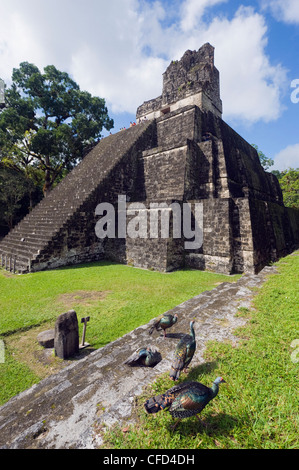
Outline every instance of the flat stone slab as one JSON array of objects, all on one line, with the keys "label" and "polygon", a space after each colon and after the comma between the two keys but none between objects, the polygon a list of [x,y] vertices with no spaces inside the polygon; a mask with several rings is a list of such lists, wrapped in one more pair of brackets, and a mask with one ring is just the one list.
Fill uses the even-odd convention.
[{"label": "flat stone slab", "polygon": [[[135,397],[141,394],[143,387],[152,382],[162,373],[169,371],[177,342],[183,334],[189,333],[189,324],[191,319],[197,319],[194,326],[197,340],[197,348],[190,367],[196,367],[204,362],[203,353],[209,340],[225,341],[230,340],[234,345],[239,341],[232,331],[246,323],[245,319],[236,315],[239,307],[250,308],[251,302],[266,279],[267,275],[276,273],[276,267],[272,266],[263,269],[258,275],[245,274],[235,283],[224,282],[212,290],[204,292],[175,307],[169,312],[178,314],[178,321],[168,332],[166,340],[159,331],[150,336],[148,331],[155,319],[125,335],[117,340],[73,363],[58,373],[50,376],[31,388],[14,397],[0,408],[0,448],[17,449],[43,448],[48,449],[62,449],[75,448],[80,449],[99,448],[102,443],[101,435],[95,429],[102,425],[109,426],[117,422],[123,424],[133,422],[132,413]],[[130,367],[123,363],[137,348],[152,345],[158,349],[163,358],[154,368]]]},{"label": "flat stone slab", "polygon": [[49,329],[38,334],[37,339],[38,343],[45,348],[54,348],[54,342],[55,330],[53,329]]}]

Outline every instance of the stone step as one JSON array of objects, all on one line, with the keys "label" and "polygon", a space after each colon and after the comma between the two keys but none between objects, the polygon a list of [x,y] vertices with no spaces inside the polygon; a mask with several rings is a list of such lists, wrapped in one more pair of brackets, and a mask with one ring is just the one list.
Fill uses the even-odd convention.
[{"label": "stone step", "polygon": [[14,240],[19,240],[19,241],[27,236],[39,237],[43,238],[51,236],[59,231],[63,226],[63,224],[48,224],[40,223],[33,225],[27,225],[17,227],[17,228],[9,233],[9,239]]},{"label": "stone step", "polygon": [[59,212],[55,213],[51,212],[47,214],[43,213],[32,213],[32,217],[31,218],[26,220],[27,224],[31,223],[32,225],[36,223],[45,222],[49,222],[49,223],[57,221],[66,220],[64,219],[73,213],[69,212],[67,213]]},{"label": "stone step", "polygon": [[38,215],[45,216],[51,214],[57,215],[58,214],[72,214],[75,209],[76,211],[76,207],[72,206],[64,206],[57,201],[57,205],[42,207],[37,206],[33,213],[33,211],[30,213],[33,215]]},{"label": "stone step", "polygon": [[27,252],[23,250],[24,251],[20,250],[16,251],[17,250],[12,251],[8,250],[10,249],[4,250],[0,248],[0,255],[4,256],[2,257],[8,256],[6,257],[17,258],[20,262],[24,263],[27,263],[29,258]]},{"label": "stone step", "polygon": [[37,217],[47,217],[56,216],[61,214],[65,215],[72,214],[79,208],[74,205],[70,206],[63,206],[58,200],[54,207],[50,206],[39,207],[39,205],[28,214],[26,216],[23,220],[26,220],[31,219]]},{"label": "stone step", "polygon": [[31,229],[36,227],[37,228],[47,228],[51,227],[51,230],[55,228],[59,229],[63,224],[63,221],[59,220],[41,219],[33,219],[29,221],[22,221],[22,225],[20,225],[14,230],[18,230],[20,234],[21,232],[23,227]]},{"label": "stone step", "polygon": [[38,250],[33,247],[19,244],[11,242],[5,240],[5,241],[2,242],[0,246],[0,250],[10,256],[12,256],[17,255],[15,256],[21,255],[27,258],[28,260],[28,257],[36,256],[38,251]]},{"label": "stone step", "polygon": [[15,235],[10,237],[9,241],[13,242],[31,244],[43,244],[48,242],[54,237],[49,237],[49,232],[43,233],[37,233],[33,232],[24,233],[24,231],[21,235],[19,234],[13,234]]},{"label": "stone step", "polygon": [[9,239],[13,241],[18,241],[20,242],[22,238],[35,240],[38,239],[44,240],[48,240],[51,233],[56,233],[55,231],[51,232],[48,227],[48,229],[38,228],[28,228],[24,229],[23,227],[23,230],[16,231],[10,234],[10,235]]},{"label": "stone step", "polygon": [[50,240],[44,240],[36,239],[32,241],[26,238],[23,242],[16,240],[8,240],[5,242],[7,247],[16,248],[16,249],[20,249],[24,248],[25,249],[29,249],[37,252],[47,244]]},{"label": "stone step", "polygon": [[37,222],[43,221],[47,222],[64,220],[73,214],[73,212],[69,211],[65,212],[61,211],[51,211],[47,212],[41,211],[43,212],[37,213],[39,212],[32,214],[32,218],[25,220],[33,224]]}]

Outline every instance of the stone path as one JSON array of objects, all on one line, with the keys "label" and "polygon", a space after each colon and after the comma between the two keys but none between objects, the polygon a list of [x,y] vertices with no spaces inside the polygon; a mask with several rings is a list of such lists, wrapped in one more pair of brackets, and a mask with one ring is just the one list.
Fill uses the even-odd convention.
[{"label": "stone path", "polygon": [[[75,362],[58,373],[47,378],[26,391],[14,397],[0,408],[0,448],[17,449],[43,448],[48,449],[72,448],[83,449],[96,448],[101,445],[101,438],[95,431],[95,423],[109,425],[117,422],[126,424],[130,421],[135,397],[141,393],[144,386],[152,382],[159,374],[169,371],[175,347],[182,334],[189,333],[190,320],[196,318],[195,329],[197,340],[197,349],[190,367],[197,366],[204,362],[203,355],[208,340],[222,341],[227,340],[237,343],[238,339],[232,332],[247,321],[235,315],[239,307],[250,308],[252,300],[266,279],[268,274],[276,273],[276,267],[265,267],[258,275],[245,274],[235,283],[224,282],[212,290],[204,292],[172,309],[170,313],[178,313],[179,319],[169,332],[169,337],[164,339],[158,331],[151,336],[147,333],[153,321],[140,327],[102,348],[91,353],[83,359]],[[155,368],[131,368],[123,363],[135,349],[149,344],[155,345],[163,356],[161,361]]]}]

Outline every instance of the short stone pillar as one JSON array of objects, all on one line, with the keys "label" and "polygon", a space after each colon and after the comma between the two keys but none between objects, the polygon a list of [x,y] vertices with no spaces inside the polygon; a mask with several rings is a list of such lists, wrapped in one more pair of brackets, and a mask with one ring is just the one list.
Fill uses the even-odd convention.
[{"label": "short stone pillar", "polygon": [[45,348],[53,348],[54,346],[55,329],[51,329],[42,332],[38,334],[37,339],[37,340],[41,346],[42,346]]},{"label": "short stone pillar", "polygon": [[73,310],[72,310],[60,315],[57,319],[55,325],[55,332],[54,343],[55,355],[62,359],[66,359],[73,356],[79,352],[79,337],[78,322],[76,312]]}]

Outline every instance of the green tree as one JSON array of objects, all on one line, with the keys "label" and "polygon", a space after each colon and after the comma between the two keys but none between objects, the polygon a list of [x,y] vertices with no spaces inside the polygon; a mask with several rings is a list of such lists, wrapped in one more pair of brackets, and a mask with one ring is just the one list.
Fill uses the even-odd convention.
[{"label": "green tree", "polygon": [[272,170],[271,173],[275,175],[279,181],[282,177],[283,175],[283,173],[278,170]]},{"label": "green tree", "polygon": [[256,144],[251,144],[256,150],[258,154],[262,167],[263,165],[264,170],[268,170],[270,167],[274,165],[274,160],[268,157],[266,157],[264,153],[260,150]]},{"label": "green tree", "polygon": [[22,203],[24,199],[28,194],[29,190],[28,185],[28,181],[21,172],[16,172],[10,168],[0,167],[0,223],[11,229],[20,219],[24,215],[22,209],[23,204]]},{"label": "green tree", "polygon": [[13,69],[11,87],[6,89],[5,96],[6,107],[0,112],[0,158],[4,164],[23,169],[27,172],[28,177],[35,169],[43,172],[44,184],[43,189],[45,195],[60,178],[74,167],[83,157],[87,148],[91,147],[100,139],[103,128],[110,130],[113,126],[113,120],[109,118],[104,98],[95,97],[85,91],[81,91],[78,85],[71,79],[67,73],[59,71],[52,65],[45,67],[43,73],[33,64],[23,61],[18,69]]},{"label": "green tree", "polygon": [[280,185],[282,190],[284,203],[288,207],[299,208],[299,168],[296,169],[290,168],[282,172],[281,171],[282,176],[279,180]]},{"label": "green tree", "polygon": [[[1,163],[2,167],[10,169],[19,174],[21,179],[24,178],[26,179],[25,185],[28,191],[29,201],[29,207],[27,207],[25,213],[32,209],[35,203],[39,202],[40,197],[35,198],[36,192],[41,192],[41,196],[42,198],[42,190],[44,182],[44,174],[42,170],[38,166],[37,162],[34,162],[32,157],[24,152],[21,151],[17,148],[3,149],[2,147],[2,151],[0,150]],[[28,138],[28,132],[25,133],[25,138]]]}]

